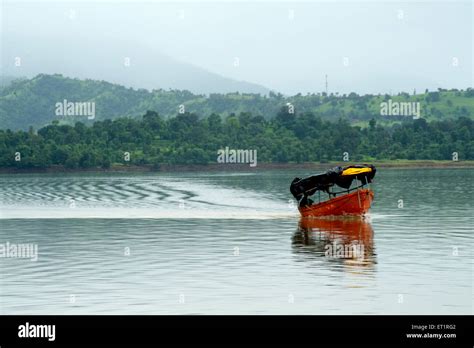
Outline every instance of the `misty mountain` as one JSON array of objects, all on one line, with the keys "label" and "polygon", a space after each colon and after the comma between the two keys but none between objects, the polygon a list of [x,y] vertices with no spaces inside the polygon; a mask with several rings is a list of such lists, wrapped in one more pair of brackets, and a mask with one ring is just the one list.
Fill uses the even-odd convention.
[{"label": "misty mountain", "polygon": [[27,77],[33,77],[39,74],[61,74],[68,77],[86,79],[103,80],[129,87],[150,89],[174,89],[187,90],[199,94],[240,92],[268,94],[269,89],[257,84],[227,78],[190,64],[182,62],[166,55],[157,50],[135,42],[128,41],[118,42],[110,39],[102,40],[59,38],[37,38],[15,35],[10,33],[2,35],[2,75],[6,76]]}]

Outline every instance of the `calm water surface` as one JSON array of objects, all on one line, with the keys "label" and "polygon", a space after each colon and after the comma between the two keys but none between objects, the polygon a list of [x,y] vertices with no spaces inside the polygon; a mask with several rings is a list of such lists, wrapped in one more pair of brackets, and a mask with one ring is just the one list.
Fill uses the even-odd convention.
[{"label": "calm water surface", "polygon": [[[33,243],[38,245],[38,261],[22,258],[0,258],[0,314],[473,314],[473,189],[474,175],[472,169],[422,169],[378,170],[375,186],[375,201],[369,217],[364,221],[301,221],[287,189],[293,177],[311,173],[291,171],[275,171],[252,173],[115,174],[59,174],[0,175],[0,243]],[[326,252],[337,245],[358,246],[359,253],[342,257]]]}]

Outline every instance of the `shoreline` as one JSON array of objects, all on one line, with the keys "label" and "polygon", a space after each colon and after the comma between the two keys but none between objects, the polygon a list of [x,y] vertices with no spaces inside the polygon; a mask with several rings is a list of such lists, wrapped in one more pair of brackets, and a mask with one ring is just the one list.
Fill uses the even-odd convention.
[{"label": "shoreline", "polygon": [[372,164],[377,168],[408,169],[431,168],[474,168],[474,161],[442,161],[420,160],[398,160],[393,161],[387,160],[388,161],[356,162],[333,162],[321,163],[317,162],[297,163],[261,163],[254,167],[250,167],[249,164],[220,164],[216,163],[210,164],[162,164],[157,168],[151,165],[135,166],[113,165],[109,168],[79,168],[71,169],[60,166],[54,166],[47,168],[0,168],[0,174],[18,174],[41,173],[138,173],[153,172],[160,173],[164,172],[168,173],[173,172],[220,172],[224,171],[233,172],[254,172],[270,170],[325,170],[337,166],[345,166],[358,163],[367,163]]}]

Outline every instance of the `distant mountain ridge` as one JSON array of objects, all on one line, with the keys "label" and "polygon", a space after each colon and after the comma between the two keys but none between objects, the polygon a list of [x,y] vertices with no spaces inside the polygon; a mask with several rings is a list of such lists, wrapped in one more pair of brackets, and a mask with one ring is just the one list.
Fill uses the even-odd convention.
[{"label": "distant mountain ridge", "polygon": [[174,89],[187,90],[199,94],[240,92],[268,94],[270,90],[258,84],[225,77],[192,64],[177,60],[151,47],[135,42],[125,41],[90,39],[86,40],[76,40],[72,46],[70,39],[57,37],[53,38],[34,38],[10,33],[2,37],[1,63],[2,75],[31,78],[39,74],[60,74],[72,78],[103,80],[133,88],[158,89]]},{"label": "distant mountain ridge", "polygon": [[[420,116],[428,120],[439,120],[464,116],[474,118],[474,90],[469,88],[464,91],[453,90],[449,91],[444,90],[414,95],[403,93],[396,96],[382,95],[377,96],[371,95],[359,96],[354,93],[342,96],[319,94],[297,95],[288,97],[270,92],[269,95],[233,93],[202,95],[183,90],[158,90],[133,89],[104,81],[72,79],[59,75],[41,74],[33,78],[16,80],[0,88],[0,129],[27,130],[30,126],[37,129],[49,124],[55,120],[64,123],[73,124],[78,121],[87,124],[100,120],[124,117],[140,118],[149,110],[155,111],[165,118],[172,117],[184,112],[196,113],[201,118],[215,113],[224,116],[248,112],[269,119],[275,117],[283,110],[299,115],[309,112],[328,120],[348,119],[352,124],[366,126],[372,118],[378,123],[393,123],[410,122],[412,117],[393,114],[392,106],[398,103],[419,103]],[[93,120],[83,115],[58,115],[56,105],[63,102],[84,103],[94,103],[95,113]],[[391,109],[384,114],[384,105]]]}]

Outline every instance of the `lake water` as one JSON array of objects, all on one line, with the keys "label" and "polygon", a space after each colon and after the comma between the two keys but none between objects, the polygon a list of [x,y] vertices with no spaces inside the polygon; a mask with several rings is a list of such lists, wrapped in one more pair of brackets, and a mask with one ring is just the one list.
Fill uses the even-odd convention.
[{"label": "lake water", "polygon": [[[52,174],[0,175],[0,245],[34,244],[38,247],[38,259],[0,257],[0,314],[473,314],[473,169],[379,169],[374,186],[375,200],[370,214],[365,220],[301,221],[288,189],[293,177],[311,174],[303,171],[267,171],[248,173]],[[336,250],[340,244],[352,255],[328,254],[328,250]]]}]

